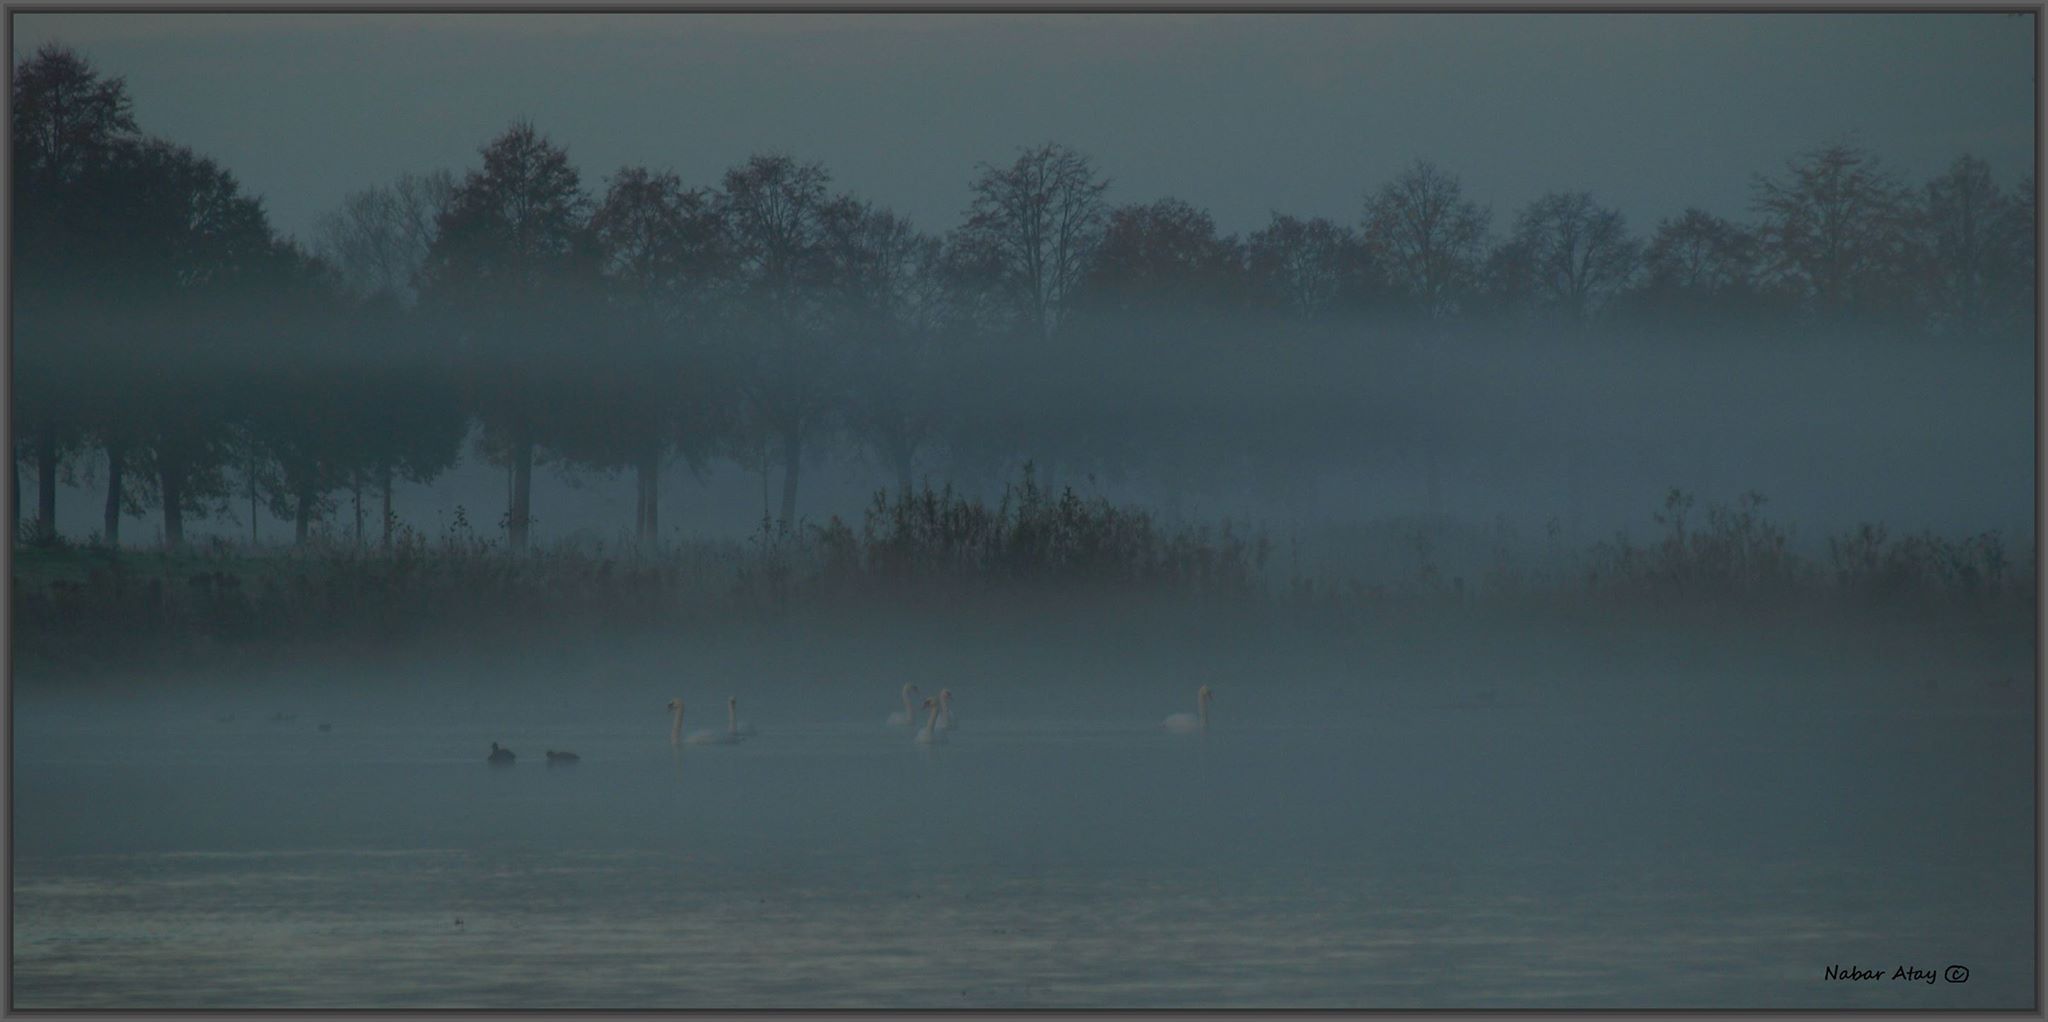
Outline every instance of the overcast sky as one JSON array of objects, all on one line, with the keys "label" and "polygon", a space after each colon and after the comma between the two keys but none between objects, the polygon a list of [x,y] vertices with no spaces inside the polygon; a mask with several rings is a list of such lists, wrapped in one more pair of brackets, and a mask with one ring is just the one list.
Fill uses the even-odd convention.
[{"label": "overcast sky", "polygon": [[904,212],[931,231],[957,223],[977,163],[1006,161],[1023,145],[1061,140],[1092,156],[1122,202],[1178,196],[1212,211],[1224,231],[1255,230],[1273,210],[1357,221],[1363,192],[1423,156],[1454,170],[1502,225],[1517,206],[1549,189],[1586,189],[1625,212],[1639,232],[1688,205],[1744,216],[1751,175],[1828,140],[1862,143],[1917,181],[1966,151],[1985,157],[2007,185],[2033,169],[2033,16],[1994,14],[1604,14],[940,15],[15,14],[17,57],[54,38],[81,49],[105,72],[127,76],[141,126],[215,157],[265,200],[279,228],[301,236],[347,192],[410,171],[474,166],[479,146],[521,116],[567,147],[593,191],[623,163],[669,167],[699,185],[758,150],[823,160],[841,187]]}]

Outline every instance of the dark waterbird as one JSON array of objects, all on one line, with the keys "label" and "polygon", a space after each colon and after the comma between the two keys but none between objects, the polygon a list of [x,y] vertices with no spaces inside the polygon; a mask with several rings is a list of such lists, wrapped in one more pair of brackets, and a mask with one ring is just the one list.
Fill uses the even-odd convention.
[{"label": "dark waterbird", "polygon": [[510,765],[514,763],[516,756],[511,750],[500,747],[495,741],[490,744],[492,750],[486,759],[490,764],[498,766]]},{"label": "dark waterbird", "polygon": [[549,766],[573,764],[581,761],[580,757],[572,751],[558,751],[550,749],[545,752],[547,762]]}]

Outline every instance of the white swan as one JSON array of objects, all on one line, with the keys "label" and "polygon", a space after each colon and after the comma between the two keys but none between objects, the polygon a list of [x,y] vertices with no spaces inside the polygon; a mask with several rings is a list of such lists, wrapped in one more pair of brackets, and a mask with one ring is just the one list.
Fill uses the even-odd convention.
[{"label": "white swan", "polygon": [[941,710],[938,700],[927,698],[920,708],[928,708],[931,712],[924,725],[916,734],[915,741],[920,744],[937,744],[946,742],[946,737],[935,727]]},{"label": "white swan", "polygon": [[913,701],[920,690],[913,684],[905,684],[901,691],[903,710],[890,713],[887,722],[889,726],[914,726],[918,704]]},{"label": "white swan", "polygon": [[955,726],[955,720],[950,709],[951,694],[949,689],[942,689],[938,697],[938,730],[952,730]]},{"label": "white swan", "polygon": [[728,726],[727,733],[736,739],[753,736],[757,733],[750,722],[739,721],[736,715],[736,696],[730,696],[728,700]]},{"label": "white swan", "polygon": [[1202,685],[1197,692],[1197,714],[1177,713],[1166,717],[1162,724],[1166,730],[1176,733],[1205,733],[1208,725],[1208,708],[1213,696],[1208,685]]}]

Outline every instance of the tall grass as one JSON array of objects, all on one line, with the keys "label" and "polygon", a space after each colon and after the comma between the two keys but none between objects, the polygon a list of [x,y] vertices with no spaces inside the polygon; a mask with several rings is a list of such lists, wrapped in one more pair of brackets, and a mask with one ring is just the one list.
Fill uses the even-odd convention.
[{"label": "tall grass", "polygon": [[1085,587],[1176,591],[1185,593],[1251,597],[1259,590],[1272,545],[1263,535],[1226,521],[1213,531],[1206,526],[1167,530],[1146,510],[1115,506],[1103,498],[1084,499],[1067,487],[1054,496],[1037,483],[1033,466],[1026,465],[1020,482],[1007,485],[995,508],[957,495],[950,489],[875,495],[858,533],[835,517],[814,533],[821,581],[834,590],[926,590],[959,591]]},{"label": "tall grass", "polygon": [[[1725,506],[1673,489],[1651,519],[1660,532],[1643,545],[1622,534],[1578,552],[1559,552],[1556,528],[1534,562],[1503,524],[1490,537],[1447,520],[1404,519],[1372,534],[1406,569],[1370,577],[1336,575],[1301,553],[1297,539],[1280,565],[1264,532],[1237,523],[1169,529],[1147,511],[1041,487],[1029,466],[993,506],[943,488],[875,496],[857,527],[837,519],[794,528],[767,521],[746,541],[687,543],[656,552],[568,544],[515,556],[476,532],[461,510],[438,537],[402,528],[389,552],[328,543],[257,555],[222,541],[173,555],[48,544],[16,547],[13,581],[14,653],[33,659],[100,658],[222,643],[388,643],[413,639],[666,628],[811,610],[1018,613],[1034,606],[1128,606],[1136,602],[1197,603],[1229,613],[1314,608],[1316,621],[1450,604],[1509,610],[1576,608],[1604,614],[1618,607],[1772,613],[1796,606],[1925,613],[1937,609],[2013,620],[2034,610],[2033,557],[2013,558],[1994,532],[1951,541],[1926,533],[1895,537],[1870,524],[1828,539],[1825,561],[1795,553],[1789,529],[1769,519],[1757,493]],[[1471,572],[1445,567],[1447,545],[1464,554]]]}]

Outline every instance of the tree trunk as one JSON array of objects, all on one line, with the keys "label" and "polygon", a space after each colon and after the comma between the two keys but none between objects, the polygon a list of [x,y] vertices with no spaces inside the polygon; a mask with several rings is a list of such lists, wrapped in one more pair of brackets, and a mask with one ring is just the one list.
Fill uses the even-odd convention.
[{"label": "tree trunk", "polygon": [[782,497],[781,518],[784,525],[793,528],[796,521],[796,503],[801,466],[802,438],[800,428],[791,427],[784,432],[785,473]]},{"label": "tree trunk", "polygon": [[517,428],[512,446],[512,488],[508,527],[510,548],[515,552],[522,552],[527,548],[530,516],[530,486],[534,447],[530,427],[522,422]]},{"label": "tree trunk", "polygon": [[117,441],[108,441],[104,446],[108,467],[108,475],[103,534],[109,547],[118,548],[120,544],[119,533],[122,512],[123,478],[125,450],[124,445]]},{"label": "tree trunk", "polygon": [[1427,514],[1432,521],[1442,517],[1443,511],[1440,459],[1435,444],[1425,441],[1425,479]]},{"label": "tree trunk", "polygon": [[354,546],[359,551],[363,548],[364,542],[362,491],[362,481],[360,472],[353,470],[350,474],[354,517]]},{"label": "tree trunk", "polygon": [[38,532],[41,539],[48,540],[56,536],[56,497],[58,458],[55,432],[53,426],[46,421],[38,432],[36,451],[38,474]]},{"label": "tree trunk", "polygon": [[388,461],[380,466],[380,480],[382,495],[382,549],[388,553],[392,545],[395,522],[392,507],[393,469]]},{"label": "tree trunk", "polygon": [[653,550],[659,547],[658,509],[660,448],[658,443],[653,443],[643,452],[638,468],[638,501],[636,526],[638,539],[643,549]]},{"label": "tree trunk", "polygon": [[1566,470],[1567,504],[1566,537],[1576,545],[1581,536],[1585,502],[1587,459],[1582,449],[1575,445],[1567,453]]},{"label": "tree trunk", "polygon": [[763,522],[768,520],[770,508],[770,492],[768,450],[768,442],[764,435],[759,442],[759,465],[762,484],[763,510]]},{"label": "tree trunk", "polygon": [[295,518],[295,541],[298,546],[304,547],[308,539],[312,507],[312,496],[303,489],[297,496]]},{"label": "tree trunk", "polygon": [[21,493],[22,489],[21,480],[22,468],[20,458],[15,454],[13,461],[14,469],[11,487],[12,515],[10,522],[12,529],[11,542],[18,542],[21,536]]},{"label": "tree trunk", "polygon": [[259,532],[259,521],[257,463],[253,444],[250,449],[250,459],[245,478],[247,482],[251,521],[251,547],[252,551],[258,547],[260,541]]},{"label": "tree trunk", "polygon": [[913,472],[914,450],[909,442],[898,441],[892,445],[892,457],[898,479],[899,491],[905,501],[909,500],[915,485]]},{"label": "tree trunk", "polygon": [[182,515],[182,469],[173,462],[167,462],[159,470],[159,488],[163,506],[164,540],[167,549],[175,550],[183,546]]}]

